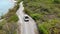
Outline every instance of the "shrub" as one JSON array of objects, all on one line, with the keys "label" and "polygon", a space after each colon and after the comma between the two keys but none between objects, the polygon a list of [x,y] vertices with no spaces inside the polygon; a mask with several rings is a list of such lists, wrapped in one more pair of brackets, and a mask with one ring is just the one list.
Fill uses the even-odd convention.
[{"label": "shrub", "polygon": [[60,4],[60,0],[54,0],[54,3],[59,4]]},{"label": "shrub", "polygon": [[40,19],[40,15],[36,13],[37,14],[31,14],[31,17],[35,20],[39,20]]},{"label": "shrub", "polygon": [[18,21],[18,18],[16,14],[12,16],[6,21],[10,21],[8,22],[13,21],[15,22]]},{"label": "shrub", "polygon": [[40,34],[49,34],[48,30],[46,29],[45,28],[43,25],[38,25],[38,28],[40,32]]}]

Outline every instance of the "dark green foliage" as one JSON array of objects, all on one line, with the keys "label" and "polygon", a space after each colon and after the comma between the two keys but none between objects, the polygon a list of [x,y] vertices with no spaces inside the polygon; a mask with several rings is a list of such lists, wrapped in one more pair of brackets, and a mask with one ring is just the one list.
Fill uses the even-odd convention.
[{"label": "dark green foliage", "polygon": [[60,4],[60,0],[54,0],[54,3],[59,4]]}]

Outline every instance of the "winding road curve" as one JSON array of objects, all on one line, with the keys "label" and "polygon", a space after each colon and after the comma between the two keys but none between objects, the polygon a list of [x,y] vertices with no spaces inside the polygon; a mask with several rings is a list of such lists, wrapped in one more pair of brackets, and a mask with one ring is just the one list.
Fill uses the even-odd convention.
[{"label": "winding road curve", "polygon": [[[23,0],[20,4],[20,7],[16,13],[17,14],[19,19],[18,23],[19,27],[19,31],[22,31],[18,34],[38,34],[38,33],[35,21],[29,16],[29,22],[25,22],[23,18],[24,18],[25,13],[22,11],[24,11],[23,2]],[[26,15],[27,15],[27,14],[26,13]]]}]

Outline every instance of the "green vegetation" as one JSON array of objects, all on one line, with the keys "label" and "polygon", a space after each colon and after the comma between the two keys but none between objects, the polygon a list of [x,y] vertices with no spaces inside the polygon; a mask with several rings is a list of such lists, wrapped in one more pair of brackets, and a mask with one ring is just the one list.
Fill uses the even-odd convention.
[{"label": "green vegetation", "polygon": [[60,22],[59,19],[60,21],[60,0],[23,0],[24,2],[25,11],[24,9],[25,13],[27,13],[29,15],[36,21],[38,28],[40,34],[60,34],[60,30],[59,32],[60,28],[60,24],[59,26]]},{"label": "green vegetation", "polygon": [[54,0],[54,3],[60,4],[60,0]]}]

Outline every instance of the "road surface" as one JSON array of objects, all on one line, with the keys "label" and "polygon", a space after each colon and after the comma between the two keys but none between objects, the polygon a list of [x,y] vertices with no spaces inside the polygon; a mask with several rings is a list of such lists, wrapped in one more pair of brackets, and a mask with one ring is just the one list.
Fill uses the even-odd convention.
[{"label": "road surface", "polygon": [[[19,31],[22,31],[18,34],[37,34],[38,33],[35,21],[29,16],[29,22],[25,22],[23,18],[24,18],[25,13],[22,11],[24,11],[23,2],[23,0],[20,4],[20,7],[16,13],[18,15],[19,21],[18,20],[19,27]],[[26,13],[26,15],[27,15],[27,14]]]}]

